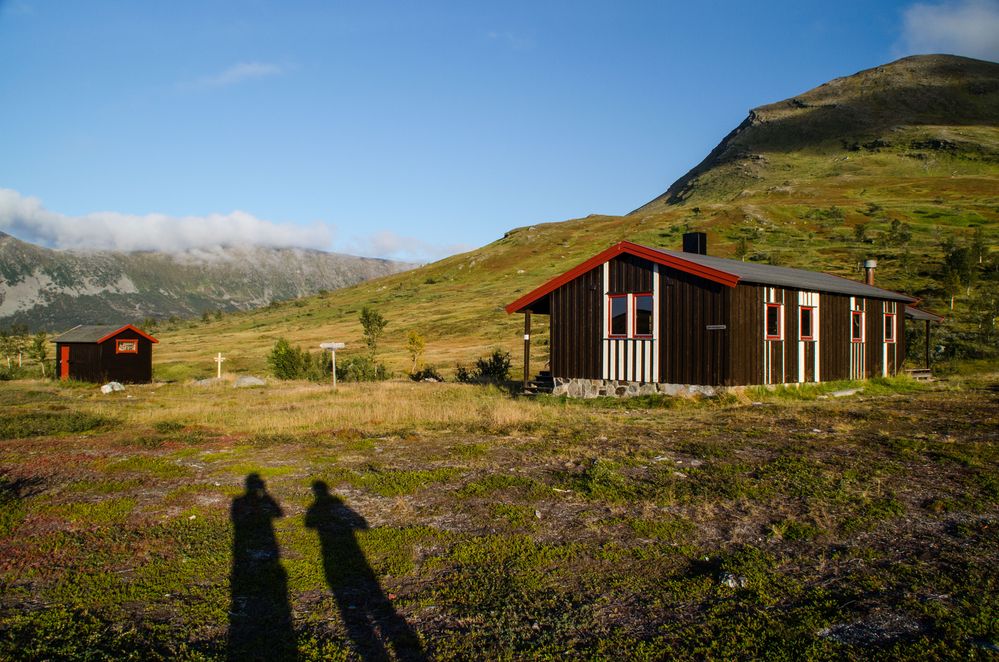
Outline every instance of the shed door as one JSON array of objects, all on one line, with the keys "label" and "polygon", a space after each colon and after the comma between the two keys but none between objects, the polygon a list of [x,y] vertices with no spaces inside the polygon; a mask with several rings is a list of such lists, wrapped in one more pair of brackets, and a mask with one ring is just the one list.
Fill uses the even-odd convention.
[{"label": "shed door", "polygon": [[69,379],[70,367],[69,363],[70,359],[70,345],[61,345],[60,370],[60,379],[65,380]]}]

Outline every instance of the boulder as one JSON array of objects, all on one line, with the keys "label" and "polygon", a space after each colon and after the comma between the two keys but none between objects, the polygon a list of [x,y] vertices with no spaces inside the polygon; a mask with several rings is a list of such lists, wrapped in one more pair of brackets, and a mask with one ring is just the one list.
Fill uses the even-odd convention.
[{"label": "boulder", "polygon": [[101,386],[101,392],[104,394],[109,394],[115,392],[124,391],[125,387],[121,383],[113,381]]},{"label": "boulder", "polygon": [[266,385],[265,381],[257,377],[246,375],[237,378],[233,384],[234,388],[260,387]]}]

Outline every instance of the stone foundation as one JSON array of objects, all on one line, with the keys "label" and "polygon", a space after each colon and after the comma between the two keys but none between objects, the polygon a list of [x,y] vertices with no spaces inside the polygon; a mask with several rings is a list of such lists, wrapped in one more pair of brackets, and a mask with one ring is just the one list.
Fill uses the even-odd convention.
[{"label": "stone foundation", "polygon": [[724,391],[724,387],[716,387],[704,385],[689,385],[650,383],[643,383],[621,380],[610,380],[567,378],[554,377],[553,395],[563,395],[575,398],[618,397],[628,397],[657,394],[685,397],[701,396],[712,397]]}]

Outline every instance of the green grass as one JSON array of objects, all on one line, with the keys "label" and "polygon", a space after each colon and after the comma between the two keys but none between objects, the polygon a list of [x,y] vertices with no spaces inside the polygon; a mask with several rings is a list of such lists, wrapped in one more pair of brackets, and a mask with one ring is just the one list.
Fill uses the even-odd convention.
[{"label": "green grass", "polygon": [[[434,660],[471,659],[487,651],[496,659],[615,659],[623,649],[633,658],[861,658],[871,653],[891,659],[975,657],[977,641],[996,641],[999,454],[987,433],[995,423],[993,376],[977,375],[900,392],[893,387],[852,399],[775,397],[761,407],[749,401],[684,403],[681,411],[646,402],[638,408],[587,406],[513,398],[499,391],[439,385],[407,391],[425,413],[442,399],[462,407],[465,419],[382,423],[358,409],[355,417],[299,434],[293,424],[329,403],[296,383],[266,394],[220,391],[189,400],[190,386],[133,387],[133,400],[123,409],[87,392],[49,387],[47,403],[60,415],[120,415],[123,422],[70,440],[47,434],[5,441],[0,450],[0,659],[220,659],[226,655],[235,528],[230,511],[248,473],[260,473],[281,513],[271,521],[301,658],[357,659],[335,592],[359,601],[370,578]],[[354,515],[331,548],[308,522],[315,480],[324,480]],[[14,412],[42,399],[17,385],[0,385],[0,396]],[[149,430],[164,441],[160,447],[135,446],[132,429]],[[246,424],[267,406],[269,430],[253,432]],[[855,629],[862,643],[845,643],[823,633]],[[867,620],[886,612],[901,631]],[[201,430],[197,442],[184,441],[191,429]],[[291,408],[286,394],[301,393]]]},{"label": "green grass", "polygon": [[5,414],[0,420],[0,439],[14,439],[44,435],[60,435],[90,432],[107,427],[115,422],[111,419],[98,415],[73,412],[12,411]]}]

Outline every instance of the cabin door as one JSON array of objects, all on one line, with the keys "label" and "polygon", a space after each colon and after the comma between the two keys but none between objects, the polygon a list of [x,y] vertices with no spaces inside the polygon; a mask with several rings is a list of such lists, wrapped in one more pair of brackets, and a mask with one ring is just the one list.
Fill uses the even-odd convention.
[{"label": "cabin door", "polygon": [[60,368],[60,379],[65,380],[69,379],[70,371],[70,345],[61,345]]}]

